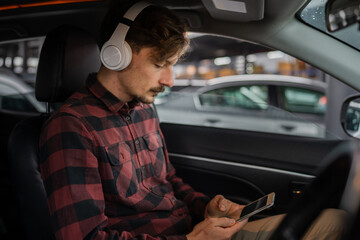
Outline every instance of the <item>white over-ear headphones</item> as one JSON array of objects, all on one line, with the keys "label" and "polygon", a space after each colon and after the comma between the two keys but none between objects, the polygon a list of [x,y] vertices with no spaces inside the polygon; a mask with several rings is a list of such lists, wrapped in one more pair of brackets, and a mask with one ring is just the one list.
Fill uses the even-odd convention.
[{"label": "white over-ear headphones", "polygon": [[[125,68],[130,64],[132,57],[132,51],[130,46],[125,40],[126,35],[130,27],[130,24],[128,25],[125,23],[120,22],[116,28],[110,39],[103,45],[100,53],[100,57],[103,64],[106,68],[117,71],[123,70]],[[151,4],[147,2],[141,1],[131,6],[124,15],[123,18],[129,20],[133,22],[135,19],[141,12],[143,10]]]}]

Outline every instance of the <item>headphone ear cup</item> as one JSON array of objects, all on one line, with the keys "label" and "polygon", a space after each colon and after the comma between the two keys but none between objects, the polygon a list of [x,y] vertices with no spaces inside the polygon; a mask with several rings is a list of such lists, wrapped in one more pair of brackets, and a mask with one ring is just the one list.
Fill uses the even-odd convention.
[{"label": "headphone ear cup", "polygon": [[105,67],[111,69],[111,70],[115,70],[120,61],[120,58],[121,54],[120,49],[116,46],[110,43],[111,42],[106,42],[103,46],[101,50],[100,56],[102,62]]},{"label": "headphone ear cup", "polygon": [[[103,46],[101,50],[100,57],[102,62],[105,67],[111,70],[120,71],[126,68],[130,64],[132,57],[132,52],[131,48],[127,42],[125,41],[126,35],[130,27],[129,23],[125,23],[119,22],[115,30],[110,38]],[[139,14],[147,7],[151,5],[150,3],[143,1],[139,1],[129,8],[124,15],[123,18],[133,22],[137,16]]]},{"label": "headphone ear cup", "polygon": [[101,50],[101,60],[105,67],[112,70],[118,71],[122,70],[127,67],[130,63],[132,58],[132,52],[131,48],[127,42],[125,41],[122,47],[117,46],[110,43],[109,42],[105,43]]}]

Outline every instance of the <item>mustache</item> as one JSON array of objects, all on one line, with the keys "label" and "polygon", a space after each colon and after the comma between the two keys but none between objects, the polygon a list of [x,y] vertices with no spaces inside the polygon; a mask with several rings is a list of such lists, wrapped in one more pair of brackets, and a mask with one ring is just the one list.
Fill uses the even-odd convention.
[{"label": "mustache", "polygon": [[151,88],[150,91],[155,92],[161,92],[165,91],[165,87],[163,86],[158,86],[160,87]]}]

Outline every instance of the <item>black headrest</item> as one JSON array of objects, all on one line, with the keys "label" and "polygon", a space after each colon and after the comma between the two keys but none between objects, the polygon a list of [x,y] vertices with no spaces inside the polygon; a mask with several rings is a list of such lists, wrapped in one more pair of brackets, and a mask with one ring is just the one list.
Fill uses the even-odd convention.
[{"label": "black headrest", "polygon": [[37,73],[35,90],[37,100],[45,102],[63,102],[74,92],[84,85],[89,73],[98,71],[101,64],[99,54],[99,49],[95,38],[89,33],[84,30],[74,26],[64,25],[55,29],[48,33],[41,51]]}]

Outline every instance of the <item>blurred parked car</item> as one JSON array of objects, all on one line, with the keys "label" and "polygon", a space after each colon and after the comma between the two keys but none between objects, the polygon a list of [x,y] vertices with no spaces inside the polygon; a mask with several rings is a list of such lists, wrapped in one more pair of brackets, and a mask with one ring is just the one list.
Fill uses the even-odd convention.
[{"label": "blurred parked car", "polygon": [[[253,74],[251,75],[236,75],[217,78],[205,81],[197,80],[188,82],[189,86],[177,91],[166,90],[156,101],[159,117],[162,122],[206,126],[210,126],[233,129],[241,129],[265,132],[280,133],[303,136],[320,137],[325,137],[324,118],[326,110],[326,90],[327,84],[323,82],[300,77],[265,74]],[[175,80],[175,88],[185,84],[185,80]],[[185,113],[188,118],[181,118]]]},{"label": "blurred parked car", "polygon": [[16,75],[10,71],[6,69],[0,68],[0,110],[8,110],[22,112],[46,112],[46,108],[45,103],[40,102],[36,100],[34,90],[31,86],[25,83]]}]

